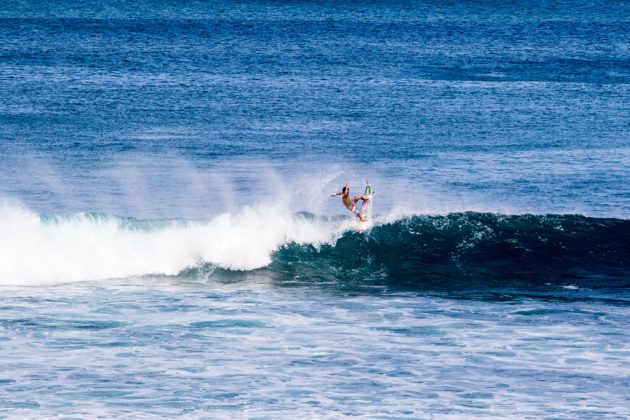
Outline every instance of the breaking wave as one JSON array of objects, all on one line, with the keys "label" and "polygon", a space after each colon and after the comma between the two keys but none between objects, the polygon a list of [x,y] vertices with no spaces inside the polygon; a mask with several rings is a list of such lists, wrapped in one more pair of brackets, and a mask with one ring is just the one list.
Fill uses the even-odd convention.
[{"label": "breaking wave", "polygon": [[237,215],[226,213],[209,220],[140,220],[93,213],[84,213],[61,216],[40,215],[20,206],[4,206],[0,211],[0,284],[15,284],[19,285],[59,283],[150,275],[176,275],[188,268],[209,264],[231,270],[251,270],[270,265],[273,251],[288,243],[317,245],[324,242],[334,241],[346,228],[347,221],[332,223],[301,215],[293,215],[273,207],[245,208]]},{"label": "breaking wave", "polygon": [[630,283],[630,220],[593,218],[576,215],[508,215],[470,212],[431,216],[421,215],[378,221],[368,232],[358,233],[355,221],[344,218],[324,218],[305,213],[294,214],[272,206],[244,209],[238,214],[227,213],[208,220],[140,220],[90,213],[56,216],[40,215],[24,207],[6,205],[0,209],[0,284],[31,285],[152,275],[187,276],[212,271],[214,276],[230,276],[264,272],[280,282],[302,281],[331,283],[397,286],[410,288],[470,287],[476,283],[503,285],[520,283],[537,284],[552,281],[562,281],[581,287],[628,287]]}]

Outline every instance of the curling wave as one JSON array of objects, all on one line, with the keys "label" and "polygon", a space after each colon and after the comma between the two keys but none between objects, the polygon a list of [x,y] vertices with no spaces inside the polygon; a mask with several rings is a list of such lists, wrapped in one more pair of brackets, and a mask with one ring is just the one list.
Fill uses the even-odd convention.
[{"label": "curling wave", "polygon": [[99,214],[84,213],[64,216],[41,216],[21,206],[0,206],[0,284],[28,285],[153,275],[173,276],[206,273],[210,266],[215,276],[266,272],[269,277],[282,283],[300,281],[322,283],[399,286],[408,288],[469,287],[475,282],[490,284],[537,283],[560,280],[591,287],[628,287],[630,282],[630,220],[600,219],[574,215],[504,215],[468,212],[436,216],[416,216],[379,221],[366,233],[357,232],[355,222],[346,218],[323,218],[304,213],[294,214],[274,206],[244,209],[238,214],[224,214],[209,220],[169,220],[145,221]]}]

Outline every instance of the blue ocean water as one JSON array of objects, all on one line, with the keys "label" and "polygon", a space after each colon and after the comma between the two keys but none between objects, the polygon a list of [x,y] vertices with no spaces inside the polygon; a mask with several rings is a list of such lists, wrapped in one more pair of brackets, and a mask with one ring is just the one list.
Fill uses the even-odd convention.
[{"label": "blue ocean water", "polygon": [[[327,417],[363,416],[385,418],[449,417],[624,418],[630,415],[630,186],[630,5],[625,1],[583,2],[557,1],[292,2],[32,1],[0,2],[0,406],[0,416],[17,417]],[[374,217],[365,233],[333,194],[349,181],[352,194],[360,194],[367,178],[374,188]]]}]

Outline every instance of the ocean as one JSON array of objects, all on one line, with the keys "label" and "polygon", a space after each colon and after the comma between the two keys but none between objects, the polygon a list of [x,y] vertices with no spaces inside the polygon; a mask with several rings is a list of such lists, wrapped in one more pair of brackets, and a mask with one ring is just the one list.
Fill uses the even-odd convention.
[{"label": "ocean", "polygon": [[[320,1],[316,2],[134,1],[0,1],[0,418],[182,417],[187,418],[630,418],[630,4],[626,1]],[[362,194],[366,179],[374,189],[373,215],[365,230],[335,195],[348,181],[352,195]]]}]

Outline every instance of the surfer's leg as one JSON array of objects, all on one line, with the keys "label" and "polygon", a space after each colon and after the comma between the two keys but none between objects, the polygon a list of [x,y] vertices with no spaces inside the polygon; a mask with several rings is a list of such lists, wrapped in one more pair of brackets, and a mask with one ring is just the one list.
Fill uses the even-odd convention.
[{"label": "surfer's leg", "polygon": [[[352,202],[353,204],[352,209],[356,211],[354,211],[357,217],[361,222],[366,222],[368,218],[363,215],[363,210],[365,206],[368,202],[369,198],[359,195],[358,195],[353,198]],[[360,210],[355,210],[356,208],[356,204],[358,201],[362,201],[361,207]]]},{"label": "surfer's leg", "polygon": [[[365,222],[366,220],[361,213],[361,211],[357,210],[356,205],[357,201],[359,201],[359,199],[363,199],[363,197],[361,196],[356,196],[352,201],[352,205],[350,209],[349,210],[356,215],[356,216],[361,222]],[[362,205],[361,210],[363,207]],[[365,199],[364,202],[365,204]]]},{"label": "surfer's leg", "polygon": [[360,195],[358,195],[354,197],[353,202],[354,203],[355,203],[360,200],[362,201],[366,201],[366,198]]},{"label": "surfer's leg", "polygon": [[366,220],[362,213],[363,207],[362,205],[360,210],[357,210],[355,205],[353,205],[353,212],[356,216],[361,222],[365,222]]}]

